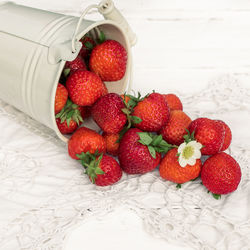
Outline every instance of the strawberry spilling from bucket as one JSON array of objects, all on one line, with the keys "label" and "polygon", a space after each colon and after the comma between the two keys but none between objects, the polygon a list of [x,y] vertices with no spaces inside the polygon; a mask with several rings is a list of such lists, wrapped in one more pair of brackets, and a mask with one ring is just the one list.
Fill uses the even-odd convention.
[{"label": "strawberry spilling from bucket", "polygon": [[66,62],[64,71],[64,75],[67,77],[70,73],[71,74],[80,69],[81,70],[87,70],[86,64],[85,63],[83,59],[79,56],[77,58],[70,62]]},{"label": "strawberry spilling from bucket", "polygon": [[82,115],[84,114],[84,110],[85,108],[72,103],[69,99],[66,104],[62,110],[56,115],[56,121],[58,128],[62,134],[69,134],[74,132],[83,121],[84,117]]},{"label": "strawberry spilling from bucket", "polygon": [[101,80],[99,76],[92,72],[84,70],[77,70],[77,71],[70,75],[67,80],[66,82],[66,86],[68,90],[70,99],[76,104],[82,106],[90,106],[94,104],[97,100],[99,98],[104,94],[107,92],[106,87],[102,80]]},{"label": "strawberry spilling from bucket", "polygon": [[68,93],[67,89],[63,85],[59,83],[57,87],[55,99],[55,114],[59,113],[62,110],[66,103],[68,98]]},{"label": "strawberry spilling from bucket", "polygon": [[[232,140],[232,133],[230,127],[224,121],[211,119],[206,117],[199,117],[192,121],[187,112],[183,110],[183,105],[179,97],[172,93],[158,93],[154,91],[143,98],[138,91],[138,95],[125,93],[109,93],[104,81],[112,88],[113,81],[119,81],[125,76],[127,65],[127,53],[125,49],[118,41],[106,40],[104,34],[100,31],[101,37],[94,39],[88,35],[81,39],[83,46],[77,58],[71,62],[66,62],[63,77],[65,85],[59,83],[55,100],[55,117],[58,128],[62,134],[72,134],[68,142],[68,152],[71,158],[79,161],[91,182],[98,186],[105,186],[112,185],[120,181],[123,170],[127,174],[143,174],[153,171],[159,171],[161,180],[173,184],[178,188],[184,187],[185,183],[197,178],[201,178],[204,187],[218,200],[222,194],[231,193],[237,189],[241,179],[241,172],[239,164],[229,154],[222,152],[229,148]],[[99,127],[99,132],[81,125],[89,116]],[[202,155],[206,155],[206,161],[203,160]]]},{"label": "strawberry spilling from bucket", "polygon": [[93,50],[90,56],[89,64],[90,70],[96,73],[104,81],[116,81],[121,80],[124,76],[126,71],[127,59],[127,53],[124,47],[118,42],[114,40],[107,40],[101,44],[97,45]]}]

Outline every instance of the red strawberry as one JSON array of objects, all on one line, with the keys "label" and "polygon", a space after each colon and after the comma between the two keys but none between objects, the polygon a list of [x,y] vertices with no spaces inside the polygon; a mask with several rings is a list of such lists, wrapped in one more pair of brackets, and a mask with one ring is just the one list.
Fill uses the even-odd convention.
[{"label": "red strawberry", "polygon": [[200,159],[197,159],[195,164],[193,166],[189,165],[184,166],[186,167],[181,167],[178,161],[178,159],[177,152],[178,154],[177,148],[175,148],[168,151],[168,152],[164,157],[161,162],[159,168],[160,176],[164,179],[180,184],[187,182],[198,177],[200,173],[202,164]]},{"label": "red strawberry", "polygon": [[81,70],[87,70],[86,65],[82,58],[79,56],[78,56],[72,61],[67,61],[65,65],[64,74],[66,76],[70,75],[69,74],[69,73],[71,74],[80,69]]},{"label": "red strawberry", "polygon": [[178,97],[174,94],[166,94],[162,95],[164,96],[167,103],[171,111],[172,110],[183,110],[183,106],[181,101],[180,101],[179,97]]},{"label": "red strawberry", "polygon": [[79,107],[78,105],[74,104],[69,100],[68,100],[66,104],[62,110],[56,115],[56,121],[58,128],[62,134],[69,134],[74,132],[83,121],[85,118],[83,110],[84,110],[84,107]]},{"label": "red strawberry", "polygon": [[114,156],[117,156],[118,154],[119,146],[119,142],[116,142],[119,140],[119,136],[118,132],[117,134],[109,134],[104,132],[102,135],[106,142],[107,152],[108,153]]},{"label": "red strawberry", "polygon": [[92,52],[90,56],[89,66],[91,71],[95,72],[104,81],[117,81],[123,78],[124,75],[126,70],[127,58],[127,53],[125,49],[119,42],[112,40],[107,40],[101,44],[97,45],[92,51]]},{"label": "red strawberry", "polygon": [[70,134],[74,132],[78,127],[78,125],[74,120],[70,120],[69,124],[68,122],[67,124],[67,120],[63,120],[65,121],[63,122],[62,123],[60,118],[57,118],[56,121],[58,128],[62,134]]},{"label": "red strawberry", "polygon": [[59,113],[62,110],[66,103],[68,98],[68,92],[66,88],[61,84],[59,83],[56,91],[55,102],[55,114]]},{"label": "red strawberry", "polygon": [[104,156],[102,157],[98,167],[104,172],[101,174],[96,174],[96,177],[93,178],[92,176],[90,177],[94,183],[98,186],[104,186],[111,185],[115,183],[121,179],[122,175],[122,171],[120,166],[116,160],[110,156],[106,155],[102,155]]},{"label": "red strawberry", "polygon": [[217,153],[221,151],[224,140],[225,134],[224,126],[220,123],[210,119],[206,118],[199,118],[193,121],[192,121],[189,127],[189,130],[191,134],[194,130],[194,138],[204,146],[201,150],[202,155],[212,155]]},{"label": "red strawberry", "polygon": [[121,139],[119,148],[118,157],[121,167],[126,173],[131,174],[142,174],[151,171],[156,168],[160,161],[161,157],[160,152],[166,152],[171,147],[164,141],[163,141],[161,136],[153,135],[149,133],[146,133],[141,130],[136,128],[132,128],[127,131]]},{"label": "red strawberry", "polygon": [[84,57],[84,59],[88,57],[91,51],[96,45],[95,41],[91,38],[87,36],[86,36],[79,41],[82,43],[82,47],[79,54],[80,54],[83,59]]},{"label": "red strawberry", "polygon": [[225,130],[225,136],[224,141],[222,146],[221,151],[225,151],[230,145],[231,144],[232,136],[231,130],[228,125],[224,122],[220,120],[215,120],[218,122],[222,124]]},{"label": "red strawberry", "polygon": [[91,107],[89,106],[81,106],[82,108],[83,109],[79,112],[81,112],[81,116],[84,118],[82,119],[86,119],[90,117],[91,115]]},{"label": "red strawberry", "polygon": [[98,150],[99,153],[105,153],[106,151],[106,145],[105,141],[103,137],[93,130],[85,127],[80,127],[71,137],[68,142],[68,151],[70,156],[74,159],[78,159],[79,158],[75,155],[77,154],[81,154],[82,152],[86,153],[88,152],[92,154],[93,154]]},{"label": "red strawberry", "polygon": [[91,112],[93,118],[100,128],[105,132],[115,134],[115,133],[119,133],[123,128],[127,121],[127,116],[123,113],[122,109],[126,108],[121,98],[118,94],[112,93],[110,93],[100,98],[99,98],[93,106]]},{"label": "red strawberry", "polygon": [[70,98],[75,104],[82,106],[90,106],[95,103],[96,100],[100,97],[107,91],[106,87],[102,81],[97,75],[92,72],[88,71],[78,70],[70,75],[68,79],[67,78],[66,86],[68,90]]},{"label": "red strawberry", "polygon": [[140,101],[138,103],[134,108],[134,112],[133,110],[132,115],[133,116],[139,117],[142,121],[138,123],[135,124],[136,127],[144,131],[156,132],[160,130],[163,126],[165,126],[169,118],[169,109],[164,97],[164,96],[158,93],[153,93],[151,94]]},{"label": "red strawberry", "polygon": [[165,126],[160,130],[160,132],[165,140],[169,143],[171,144],[180,145],[184,140],[183,136],[187,133],[186,128],[187,130],[192,120],[184,112],[180,110],[174,110],[170,112],[170,116],[169,120]]},{"label": "red strawberry", "polygon": [[[224,152],[220,152],[210,157],[205,161],[201,171],[201,177],[203,185],[210,191],[214,194],[220,195],[221,194],[226,194],[232,192],[236,190],[240,182],[241,178],[241,170],[239,165],[234,158]],[[217,195],[215,198],[219,198]]]}]

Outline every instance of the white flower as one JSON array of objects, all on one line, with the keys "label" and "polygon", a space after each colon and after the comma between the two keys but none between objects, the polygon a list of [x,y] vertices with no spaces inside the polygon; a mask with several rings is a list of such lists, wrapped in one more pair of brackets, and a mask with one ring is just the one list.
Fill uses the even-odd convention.
[{"label": "white flower", "polygon": [[191,141],[187,143],[186,142],[182,143],[178,148],[179,159],[179,163],[181,167],[185,167],[187,164],[192,166],[196,163],[196,159],[200,159],[201,157],[201,153],[200,151],[202,147],[202,144],[196,141]]}]

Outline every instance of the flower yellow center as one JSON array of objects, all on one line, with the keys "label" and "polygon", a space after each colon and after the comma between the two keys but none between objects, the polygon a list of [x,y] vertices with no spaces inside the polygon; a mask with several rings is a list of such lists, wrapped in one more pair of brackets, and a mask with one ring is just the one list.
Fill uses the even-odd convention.
[{"label": "flower yellow center", "polygon": [[189,146],[188,146],[186,147],[185,147],[182,153],[183,157],[186,159],[188,159],[193,156],[194,152],[194,151],[193,147]]}]

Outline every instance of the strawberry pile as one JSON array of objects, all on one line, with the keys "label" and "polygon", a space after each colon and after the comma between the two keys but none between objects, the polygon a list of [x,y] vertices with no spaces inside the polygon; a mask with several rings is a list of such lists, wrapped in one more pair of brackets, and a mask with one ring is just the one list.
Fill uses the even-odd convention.
[{"label": "strawberry pile", "polygon": [[66,62],[65,66],[58,85],[55,98],[55,116],[58,128],[62,134],[71,134],[82,124],[83,120],[89,117],[90,113],[90,107],[101,97],[107,94],[108,91],[104,81],[111,82],[121,80],[124,76],[126,71],[127,57],[127,53],[124,47],[118,42],[114,40],[106,40],[105,35],[101,31],[99,39],[95,40],[87,35],[81,39],[82,47],[80,52],[76,59],[70,62]]},{"label": "strawberry pile", "polygon": [[[114,82],[123,78],[126,71],[127,53],[124,47],[115,40],[105,40],[103,33],[99,40],[95,41],[87,36],[82,39],[83,46],[79,55],[73,62],[67,62],[56,93],[55,110],[57,125],[62,134],[69,134],[73,133],[68,142],[68,152],[71,158],[78,160],[83,167],[91,182],[99,186],[112,185],[121,179],[123,171],[128,174],[144,174],[157,168],[162,179],[176,183],[178,188],[184,183],[200,177],[203,185],[212,193],[214,198],[219,199],[222,194],[227,194],[236,190],[241,180],[241,170],[239,165],[233,157],[224,152],[231,144],[232,134],[228,125],[224,122],[203,117],[193,120],[184,112],[181,100],[174,94],[163,94],[154,92],[142,97],[140,93],[136,95],[109,93],[104,82],[110,81]],[[83,120],[90,115],[103,132],[98,133],[92,129],[82,126]]]}]

